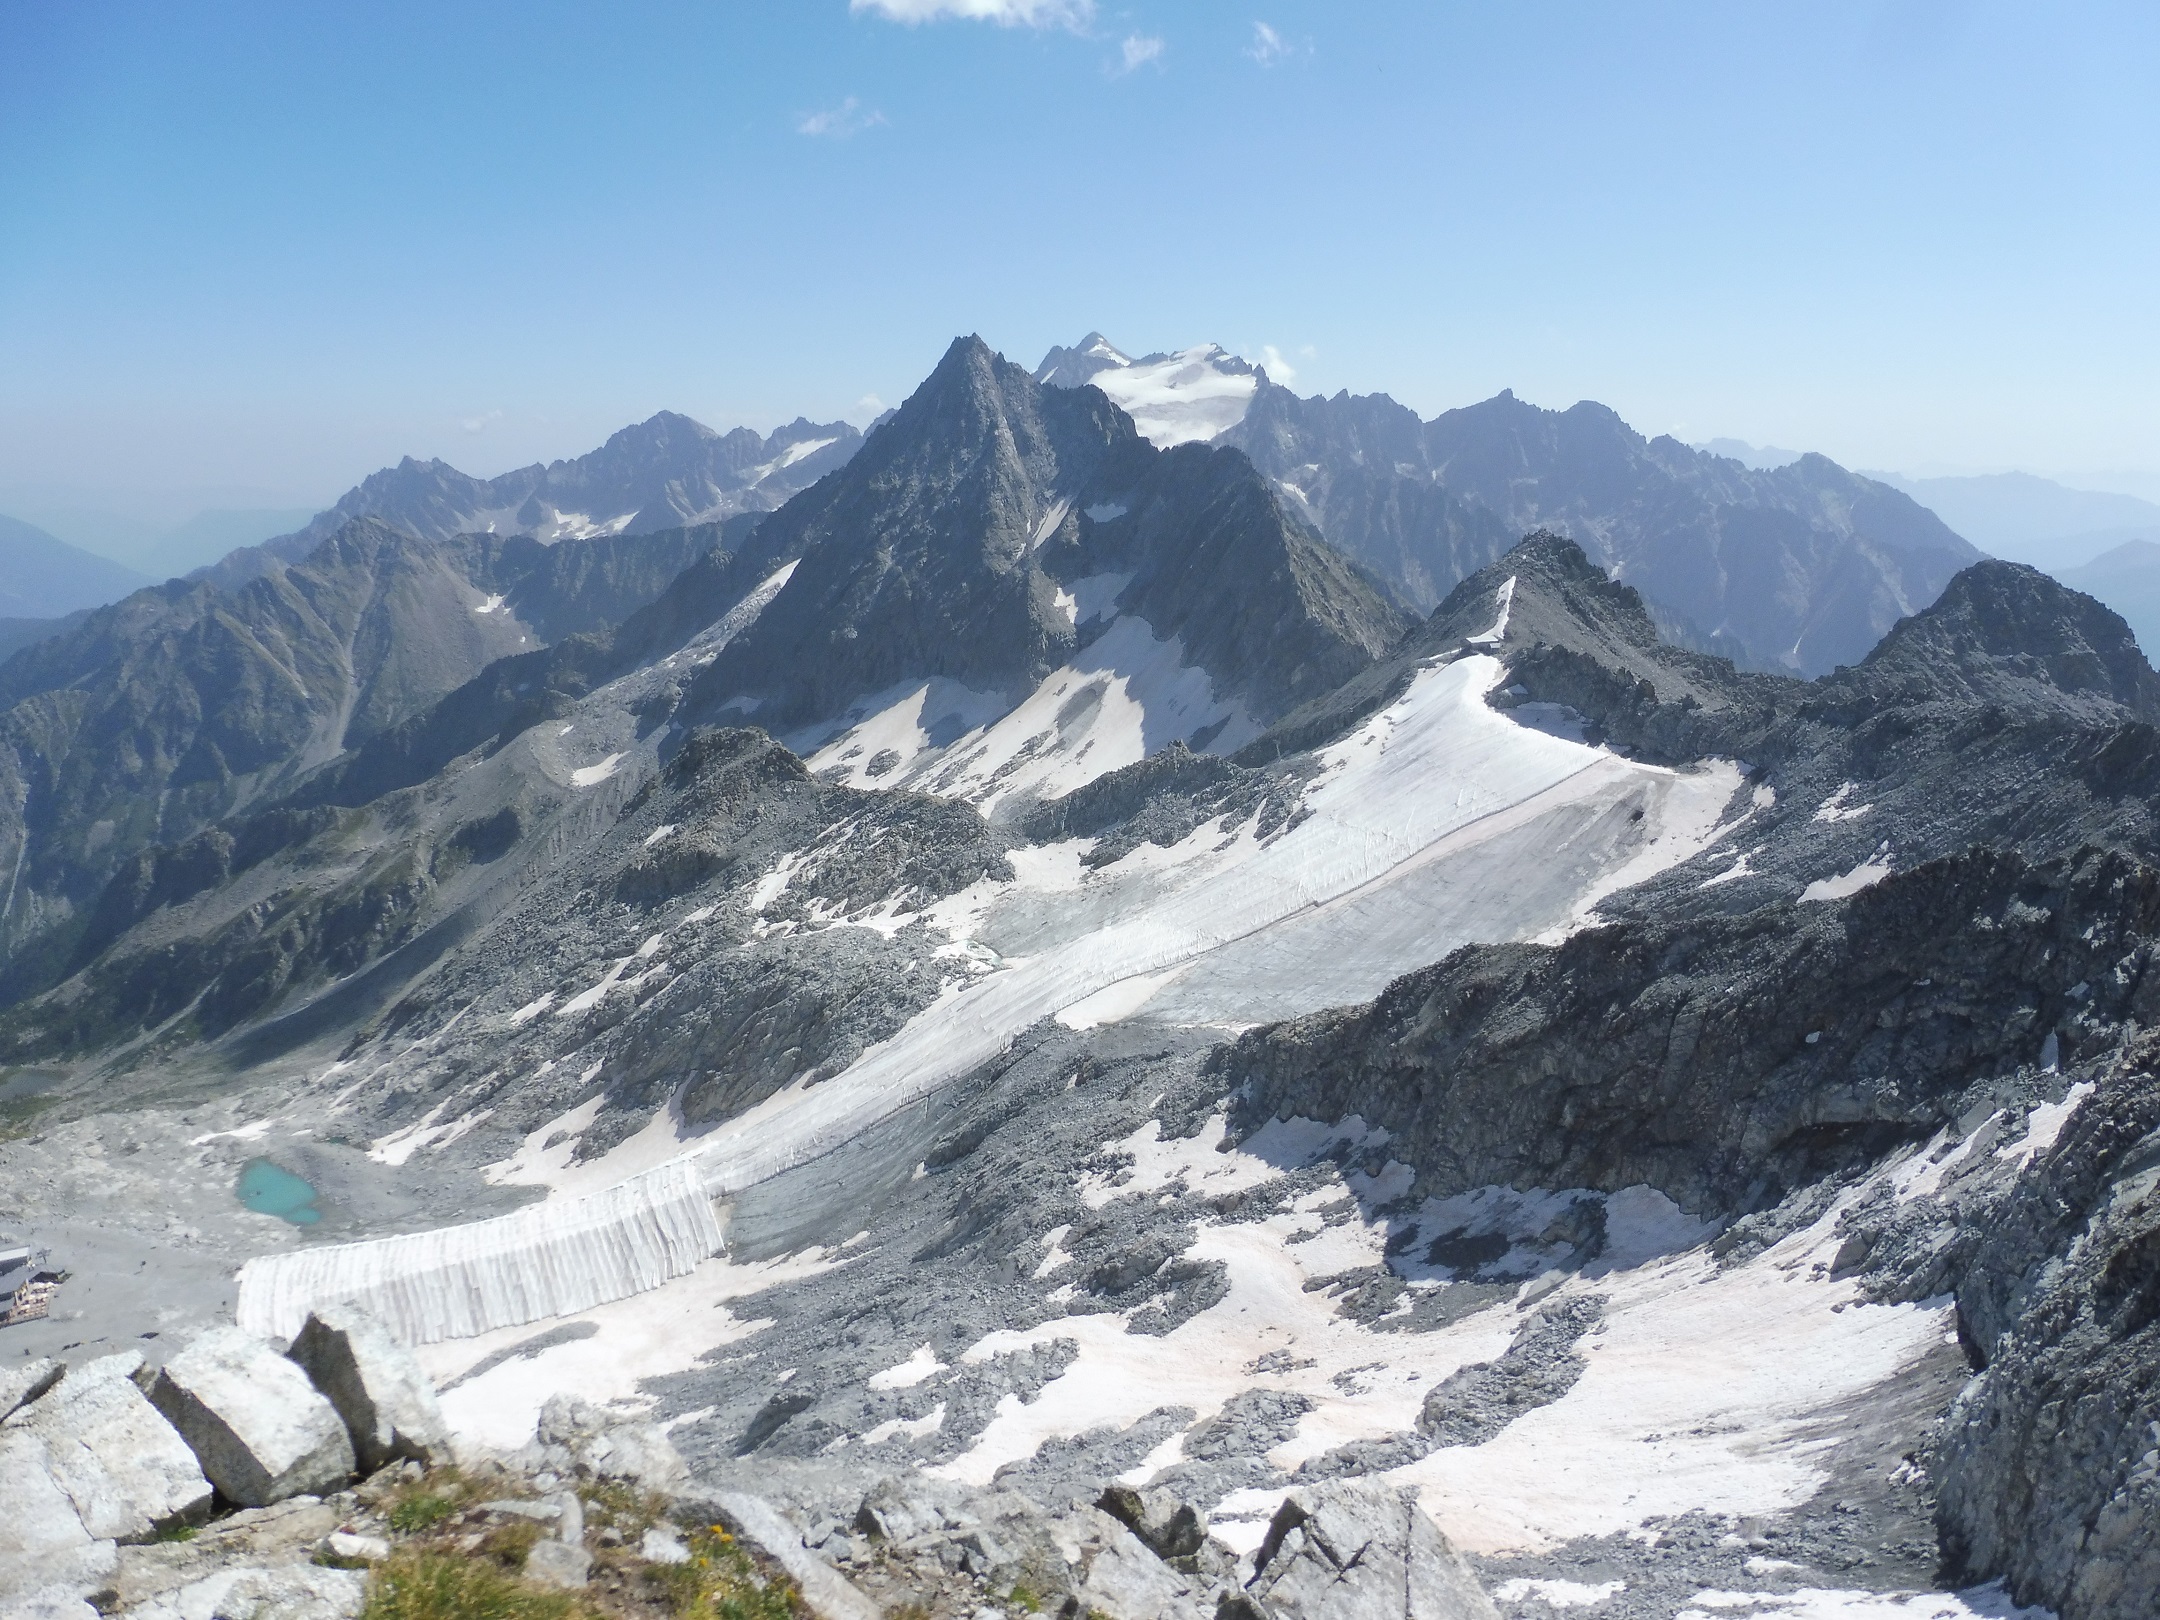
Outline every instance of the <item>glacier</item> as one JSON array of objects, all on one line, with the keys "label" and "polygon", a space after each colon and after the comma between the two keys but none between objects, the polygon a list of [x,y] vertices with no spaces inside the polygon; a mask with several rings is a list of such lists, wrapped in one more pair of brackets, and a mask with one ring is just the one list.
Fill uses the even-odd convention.
[{"label": "glacier", "polygon": [[955,930],[1031,930],[1027,954],[1002,953],[999,969],[944,996],[834,1079],[784,1090],[713,1130],[673,1159],[600,1192],[561,1197],[495,1221],[256,1259],[241,1272],[241,1321],[289,1333],[312,1303],[359,1298],[413,1343],[464,1335],[582,1308],[669,1281],[721,1247],[720,1202],[818,1158],[965,1075],[1043,1018],[1109,1023],[1140,1014],[1219,1026],[1293,1015],[1373,995],[1396,975],[1473,941],[1527,938],[1581,925],[1592,897],[1692,857],[1718,840],[1743,781],[1730,761],[1674,772],[1521,724],[1486,701],[1505,674],[1500,660],[1481,652],[1420,668],[1400,699],[1323,754],[1299,824],[1269,839],[1202,833],[1183,863],[1136,851],[1150,891],[1106,926],[1088,926],[1095,908],[1020,885],[989,897]]}]

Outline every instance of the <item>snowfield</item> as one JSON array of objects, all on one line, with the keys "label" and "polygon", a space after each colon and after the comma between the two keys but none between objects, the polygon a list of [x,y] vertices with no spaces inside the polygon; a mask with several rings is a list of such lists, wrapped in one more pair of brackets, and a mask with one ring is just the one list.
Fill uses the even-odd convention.
[{"label": "snowfield", "polygon": [[[1079,1345],[1078,1358],[1028,1402],[1008,1396],[974,1446],[938,1471],[980,1486],[1052,1440],[1130,1424],[1166,1407],[1192,1408],[1187,1434],[1249,1390],[1302,1395],[1312,1406],[1268,1459],[1287,1471],[1355,1440],[1380,1440],[1415,1428],[1427,1393],[1460,1368],[1497,1359],[1524,1324],[1529,1303],[1548,1312],[1578,1296],[1602,1296],[1604,1319],[1576,1345],[1588,1367],[1559,1401],[1524,1412],[1483,1445],[1451,1446],[1374,1478],[1413,1487],[1457,1543],[1484,1553],[1536,1551],[1573,1538],[1612,1535],[1691,1510],[1742,1517],[1796,1508],[1822,1485],[1826,1427],[1841,1407],[1955,1338],[1948,1302],[1886,1307],[1861,1302],[1856,1282],[1828,1280],[1845,1202],[1745,1265],[1721,1271],[1702,1246],[1703,1230],[1650,1188],[1603,1196],[1610,1246],[1587,1266],[1533,1276],[1520,1295],[1429,1332],[1389,1333],[1342,1315],[1320,1280],[1382,1263],[1388,1223],[1371,1215],[1371,1186],[1355,1175],[1299,1197],[1289,1211],[1257,1221],[1204,1223],[1186,1258],[1226,1265],[1228,1296],[1165,1334],[1133,1331],[1130,1315],[1083,1314],[984,1337],[963,1354],[970,1363],[1065,1338]],[[1374,1143],[1363,1123],[1277,1122],[1225,1154],[1221,1119],[1188,1140],[1163,1141],[1154,1122],[1114,1148],[1133,1155],[1135,1169],[1114,1196],[1153,1199],[1172,1186],[1213,1194],[1263,1184],[1317,1158],[1335,1142]],[[1282,1493],[1279,1489],[1235,1492],[1211,1507],[1216,1532],[1243,1549],[1256,1545]],[[1600,1194],[1486,1197],[1542,1225],[1547,1204]],[[1131,1482],[1141,1483],[1182,1456],[1166,1445]],[[1330,1224],[1323,1212],[1359,1196],[1356,1216]]]},{"label": "snowfield", "polygon": [[1140,434],[1160,448],[1213,439],[1244,419],[1257,388],[1258,374],[1215,344],[1204,344],[1166,356],[1130,361],[1102,370],[1089,380],[1132,418]]},{"label": "snowfield", "polygon": [[[988,885],[932,911],[960,947],[985,948],[994,971],[964,981],[841,1074],[813,1087],[792,1085],[708,1133],[673,1162],[668,1112],[607,1155],[577,1167],[583,1186],[678,1167],[692,1171],[712,1197],[725,1199],[824,1155],[997,1055],[1019,1031],[1047,1017],[1091,1025],[1137,1016],[1216,1026],[1288,1016],[1371,996],[1393,978],[1471,941],[1525,938],[1579,925],[1615,873],[1637,880],[1700,851],[1742,784],[1730,763],[1681,773],[1643,765],[1519,723],[1485,702],[1504,666],[1481,653],[1419,671],[1402,698],[1324,754],[1300,824],[1263,841],[1245,829],[1202,828],[1169,853],[1146,846],[1106,873],[1082,875],[1075,850],[1046,851],[1010,885]],[[566,1258],[548,1226],[467,1241],[446,1232],[259,1259],[241,1279],[245,1319],[296,1324],[308,1305],[363,1283],[409,1337],[424,1340],[536,1320],[549,1291],[521,1273],[582,1275],[583,1251]],[[1145,709],[1104,700],[1105,747],[1141,747]],[[653,1287],[688,1268],[672,1259],[664,1271],[642,1266],[636,1287]],[[982,731],[965,770],[990,757],[1001,722]],[[542,1207],[579,1234],[589,1224],[557,1200]],[[1087,903],[1096,880],[1118,892],[1107,910]],[[469,1295],[453,1308],[433,1296],[451,1286]],[[568,1309],[616,1296],[594,1292]]]},{"label": "snowfield", "polygon": [[[1178,638],[1158,639],[1145,619],[1125,614],[1015,707],[942,678],[904,685],[865,702],[866,716],[827,742],[815,731],[789,738],[815,774],[838,768],[850,786],[914,789],[967,800],[994,817],[1002,807],[1058,797],[1102,775],[1135,763],[1170,743],[1202,737],[1209,752],[1231,753],[1261,731],[1241,705],[1217,700],[1208,671],[1185,663]],[[1107,575],[1076,585],[1072,610],[1080,623],[1082,600],[1099,612],[1105,590],[1112,599],[1129,576]]]}]

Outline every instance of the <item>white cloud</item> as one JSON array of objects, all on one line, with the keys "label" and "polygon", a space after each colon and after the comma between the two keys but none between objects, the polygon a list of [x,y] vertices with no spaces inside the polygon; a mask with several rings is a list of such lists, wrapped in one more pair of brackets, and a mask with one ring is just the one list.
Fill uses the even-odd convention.
[{"label": "white cloud", "polygon": [[477,415],[461,418],[460,425],[466,434],[479,434],[503,416],[501,409],[494,409]]},{"label": "white cloud", "polygon": [[798,133],[808,136],[844,139],[873,126],[884,125],[887,121],[881,112],[863,107],[857,98],[850,96],[836,107],[802,115],[795,124]]},{"label": "white cloud", "polygon": [[1262,363],[1272,381],[1282,385],[1289,385],[1296,377],[1296,369],[1283,355],[1275,344],[1262,345],[1261,354]]},{"label": "white cloud", "polygon": [[1063,27],[1077,32],[1086,28],[1094,19],[1094,0],[849,0],[852,12],[875,12],[891,20],[913,25],[947,18],[986,21],[1002,26],[1022,26],[1036,28]]},{"label": "white cloud", "polygon": [[1121,48],[1121,63],[1111,70],[1115,75],[1129,74],[1144,65],[1152,63],[1160,68],[1160,62],[1165,46],[1164,40],[1158,36],[1130,35],[1123,40]]},{"label": "white cloud", "polygon": [[1290,40],[1266,22],[1256,20],[1253,24],[1253,39],[1244,54],[1264,67],[1271,67],[1277,62],[1308,52],[1309,45]]}]

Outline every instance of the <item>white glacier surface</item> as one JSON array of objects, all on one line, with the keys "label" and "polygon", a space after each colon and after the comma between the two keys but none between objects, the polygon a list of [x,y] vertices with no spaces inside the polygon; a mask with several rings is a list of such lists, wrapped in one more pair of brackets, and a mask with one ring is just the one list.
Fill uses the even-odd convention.
[{"label": "white glacier surface", "polygon": [[[1201,829],[1172,852],[1144,846],[1104,873],[1084,873],[1071,846],[1023,852],[1020,878],[932,909],[931,916],[989,941],[997,969],[942,998],[840,1075],[813,1087],[790,1087],[711,1131],[666,1167],[693,1174],[710,1197],[723,1199],[818,1157],[995,1056],[1018,1032],[1047,1017],[1094,1024],[1135,1015],[1216,1025],[1292,1015],[1372,995],[1394,977],[1472,940],[1518,939],[1575,927],[1614,873],[1643,878],[1704,848],[1741,781],[1731,764],[1674,773],[1520,725],[1484,701],[1503,671],[1496,658],[1476,655],[1420,671],[1402,698],[1324,754],[1300,824],[1263,841],[1243,829]],[[558,1265],[549,1219],[579,1233],[647,1218],[637,1198],[603,1214],[616,1188],[557,1199],[499,1222],[254,1261],[242,1281],[243,1309],[283,1322],[352,1278],[396,1303],[401,1331],[422,1337],[475,1332],[543,1315]],[[580,1184],[648,1168],[673,1139],[665,1110],[644,1133],[577,1171]],[[1104,694],[1096,710],[1113,718],[1092,742],[1139,757],[1148,711]],[[943,762],[990,771],[1018,730],[999,722]],[[630,1243],[620,1293],[657,1285],[683,1268],[655,1267]],[[609,1285],[581,1279],[564,1294],[593,1304]],[[1051,681],[1037,695],[1044,709],[1073,698]],[[1118,890],[1118,902],[1101,911],[1090,903],[1092,887]],[[439,1285],[464,1291],[454,1309],[431,1302]],[[449,1284],[421,1280],[445,1274],[441,1254],[463,1267]],[[686,1247],[708,1241],[696,1222]]]}]

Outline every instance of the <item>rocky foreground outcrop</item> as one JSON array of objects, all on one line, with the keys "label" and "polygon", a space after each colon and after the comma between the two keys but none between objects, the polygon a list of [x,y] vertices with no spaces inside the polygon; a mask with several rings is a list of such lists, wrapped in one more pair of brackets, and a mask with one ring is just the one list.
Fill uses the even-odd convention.
[{"label": "rocky foreground outcrop", "polygon": [[1114,1484],[1062,1504],[915,1475],[877,1480],[847,1523],[806,1523],[758,1494],[697,1483],[661,1429],[559,1394],[542,1409],[532,1441],[513,1454],[456,1456],[433,1388],[410,1353],[355,1307],[315,1313],[285,1352],[230,1327],[208,1331],[154,1372],[135,1351],[64,1369],[45,1362],[10,1372],[0,1403],[0,1620],[351,1620],[367,1608],[394,1617],[455,1592],[464,1612],[514,1616],[551,1594],[576,1594],[583,1615],[748,1614],[809,1620],[949,1619],[1040,1613],[1070,1620],[1497,1620],[1477,1577],[1410,1495],[1364,1481],[1334,1481],[1286,1493],[1259,1548],[1241,1554],[1215,1537],[1192,1502]]}]

